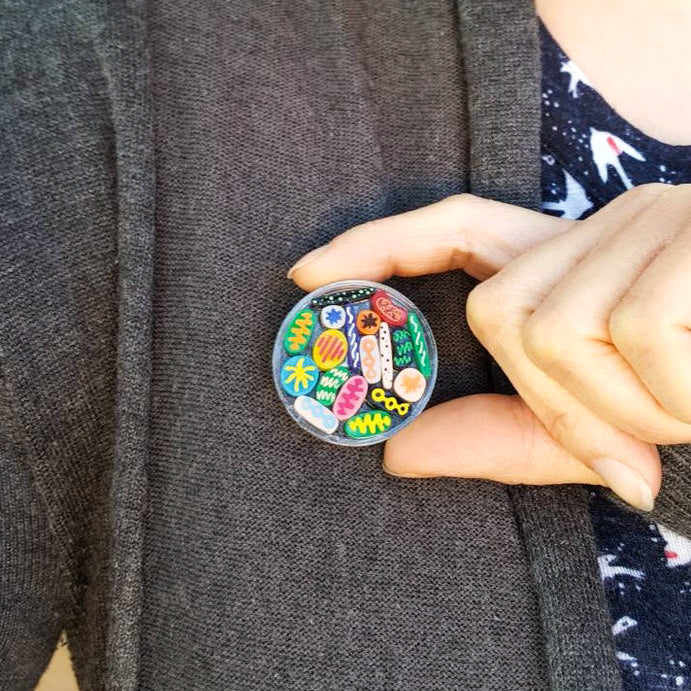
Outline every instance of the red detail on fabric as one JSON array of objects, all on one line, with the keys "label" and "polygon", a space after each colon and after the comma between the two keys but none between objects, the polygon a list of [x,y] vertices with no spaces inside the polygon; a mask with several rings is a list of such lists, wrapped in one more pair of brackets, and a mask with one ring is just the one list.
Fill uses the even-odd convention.
[{"label": "red detail on fabric", "polygon": [[606,140],[608,144],[618,156],[621,154],[621,151],[614,139],[611,135],[609,136],[608,136]]},{"label": "red detail on fabric", "polygon": [[666,558],[670,559],[674,559],[678,557],[678,555],[676,552],[669,550],[665,550],[664,553]]}]

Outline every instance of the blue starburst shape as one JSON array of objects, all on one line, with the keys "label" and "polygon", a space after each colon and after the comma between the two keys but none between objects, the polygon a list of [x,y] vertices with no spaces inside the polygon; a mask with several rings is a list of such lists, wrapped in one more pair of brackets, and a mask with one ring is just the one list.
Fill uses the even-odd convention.
[{"label": "blue starburst shape", "polygon": [[333,308],[331,308],[327,311],[326,318],[330,325],[335,325],[340,321],[341,317],[340,311]]},{"label": "blue starburst shape", "polygon": [[324,307],[321,314],[321,323],[326,328],[334,328],[339,329],[345,324],[345,312],[342,306],[335,305]]}]

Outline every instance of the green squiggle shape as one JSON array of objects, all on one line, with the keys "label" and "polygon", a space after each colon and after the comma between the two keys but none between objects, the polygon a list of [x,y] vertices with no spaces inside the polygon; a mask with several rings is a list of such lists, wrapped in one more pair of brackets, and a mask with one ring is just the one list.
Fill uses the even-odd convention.
[{"label": "green squiggle shape", "polygon": [[413,338],[413,340],[418,368],[424,377],[429,377],[431,373],[431,369],[428,350],[421,324],[417,316],[413,313],[409,312],[407,323],[408,328]]}]

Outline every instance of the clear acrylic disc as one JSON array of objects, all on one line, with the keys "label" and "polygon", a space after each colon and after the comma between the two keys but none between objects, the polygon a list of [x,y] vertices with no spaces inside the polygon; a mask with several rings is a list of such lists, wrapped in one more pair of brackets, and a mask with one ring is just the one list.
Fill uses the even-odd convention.
[{"label": "clear acrylic disc", "polygon": [[434,387],[437,371],[437,350],[431,330],[425,318],[413,303],[399,292],[385,285],[370,281],[352,280],[328,284],[307,295],[295,305],[283,321],[274,343],[272,369],[277,392],[290,416],[304,429],[322,440],[341,445],[363,446],[382,442],[411,422],[425,408]]}]

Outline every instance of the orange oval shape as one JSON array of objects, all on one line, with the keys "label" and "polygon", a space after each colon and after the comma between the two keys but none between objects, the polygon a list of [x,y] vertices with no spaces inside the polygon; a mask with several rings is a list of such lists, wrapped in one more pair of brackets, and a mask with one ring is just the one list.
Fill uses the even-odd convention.
[{"label": "orange oval shape", "polygon": [[376,333],[380,326],[381,320],[378,314],[371,310],[363,310],[358,313],[356,321],[357,327],[359,332],[364,335],[372,335]]}]

